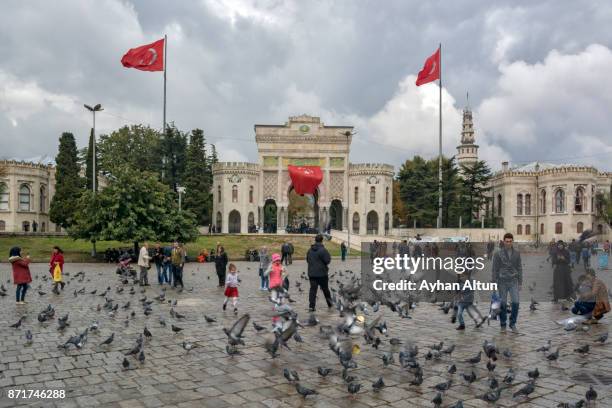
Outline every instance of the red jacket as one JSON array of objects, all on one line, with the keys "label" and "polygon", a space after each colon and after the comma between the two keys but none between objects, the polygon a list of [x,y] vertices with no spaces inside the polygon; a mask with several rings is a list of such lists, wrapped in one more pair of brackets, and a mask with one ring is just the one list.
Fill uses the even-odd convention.
[{"label": "red jacket", "polygon": [[63,254],[59,253],[55,254],[52,254],[49,265],[49,271],[52,276],[55,268],[55,263],[58,262],[63,273],[63,271],[64,259]]},{"label": "red jacket", "polygon": [[13,274],[13,278],[14,284],[18,284],[31,283],[32,279],[31,274],[29,268],[30,260],[19,257],[11,257],[8,261],[12,264]]}]

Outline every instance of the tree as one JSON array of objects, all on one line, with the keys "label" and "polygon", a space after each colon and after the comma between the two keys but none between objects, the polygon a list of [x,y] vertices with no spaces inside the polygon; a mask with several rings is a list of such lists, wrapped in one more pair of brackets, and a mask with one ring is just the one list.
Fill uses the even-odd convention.
[{"label": "tree", "polygon": [[199,225],[207,225],[211,222],[212,202],[211,186],[212,180],[211,167],[209,163],[210,159],[207,155],[206,150],[206,145],[203,130],[196,129],[191,132],[189,144],[187,148],[185,170],[184,185],[186,188],[186,192],[183,203],[183,208],[190,210],[195,216]]},{"label": "tree", "polygon": [[597,217],[601,218],[607,223],[612,226],[612,193],[598,192],[596,195],[596,211]]},{"label": "tree", "polygon": [[139,125],[133,125],[129,127],[125,126],[113,132],[109,135],[102,135],[96,149],[98,154],[97,166],[101,172],[107,175],[113,175],[115,170],[128,166],[136,170],[150,172],[160,175],[162,170],[161,137],[160,132],[147,126]]},{"label": "tree", "polygon": [[406,205],[404,201],[402,200],[400,190],[400,183],[397,179],[393,181],[393,195],[392,199],[393,213],[393,227],[408,226],[408,213]]},{"label": "tree", "polygon": [[184,180],[186,162],[187,136],[172,124],[167,126],[166,131],[161,141],[161,151],[163,175],[162,181],[169,186],[175,192],[178,185],[179,187]]},{"label": "tree", "polygon": [[56,182],[54,195],[50,205],[50,218],[52,222],[59,225],[64,228],[71,226],[75,215],[76,205],[82,191],[83,182],[80,176],[80,169],[78,163],[76,143],[73,134],[67,132],[62,134],[59,140],[59,149],[56,158],[56,172],[55,176]]},{"label": "tree", "polygon": [[[86,169],[85,173],[86,181],[86,190],[93,190],[93,160],[94,144],[95,142],[93,130],[92,128],[90,135],[88,147],[85,151],[85,167]],[[98,178],[97,176],[100,169],[96,168],[96,192],[99,188]],[[99,155],[96,148],[96,167],[100,166],[98,157]]]},{"label": "tree", "polygon": [[492,176],[491,171],[485,161],[478,161],[474,163],[461,166],[461,171],[463,182],[461,186],[461,202],[462,215],[467,221],[466,225],[470,226],[474,226],[474,221],[478,221],[475,217],[485,206],[488,199],[487,193],[491,190],[490,183]]},{"label": "tree", "polygon": [[413,160],[407,160],[402,166],[398,174],[398,179],[400,186],[400,198],[404,202],[408,215],[408,221],[411,225],[415,220],[419,226],[431,225],[437,214],[437,210],[433,204],[434,195],[437,188],[437,181],[433,178],[426,161],[421,156],[414,156]]},{"label": "tree", "polygon": [[194,241],[198,234],[194,215],[189,211],[179,211],[173,193],[167,186],[160,182],[154,174],[135,170],[127,166],[115,170],[112,182],[95,197],[86,191],[78,202],[78,214],[75,225],[68,230],[71,237],[88,239],[93,242],[97,240],[110,240],[140,242],[147,240],[166,241],[177,239],[184,242]]}]

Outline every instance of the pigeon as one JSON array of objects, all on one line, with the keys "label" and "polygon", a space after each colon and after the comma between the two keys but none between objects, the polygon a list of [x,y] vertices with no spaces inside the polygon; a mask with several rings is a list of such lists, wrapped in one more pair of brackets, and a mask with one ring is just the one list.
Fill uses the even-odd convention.
[{"label": "pigeon", "polygon": [[536,381],[532,380],[528,382],[527,381],[526,385],[513,394],[513,398],[515,398],[518,396],[527,396],[534,392],[535,388],[535,382]]},{"label": "pigeon", "polygon": [[556,351],[551,353],[546,356],[547,360],[552,361],[556,361],[559,357],[559,348],[557,348]]},{"label": "pigeon", "polygon": [[539,376],[540,374],[538,369],[537,367],[532,371],[528,371],[528,377],[534,380],[536,380]]},{"label": "pigeon", "polygon": [[603,333],[599,338],[594,341],[600,343],[602,344],[606,342],[608,338],[608,333]]},{"label": "pigeon", "polygon": [[298,383],[296,383],[295,386],[297,392],[304,398],[305,398],[310,395],[314,395],[318,393],[315,390],[307,388],[302,386]]},{"label": "pigeon", "polygon": [[186,341],[183,341],[182,344],[182,348],[188,352],[197,347],[198,346],[194,344]]},{"label": "pigeon", "polygon": [[181,328],[172,324],[171,327],[171,328],[174,333],[178,333],[184,329],[182,328]]},{"label": "pigeon", "polygon": [[325,377],[332,371],[330,368],[318,367],[317,371],[320,376]]},{"label": "pigeon", "polygon": [[550,350],[551,346],[551,341],[550,338],[547,342],[547,344],[536,349],[536,352],[546,352]]},{"label": "pigeon", "polygon": [[289,368],[284,368],[283,370],[283,374],[286,379],[291,383],[296,382],[300,380],[298,375],[296,371],[292,370],[287,369]]},{"label": "pigeon", "polygon": [[250,314],[245,314],[236,321],[233,325],[230,330],[223,328],[223,332],[225,333],[228,338],[228,343],[235,346],[240,344],[244,345],[244,341],[242,339],[242,334],[247,324],[250,319]]},{"label": "pigeon", "polygon": [[25,336],[26,338],[26,345],[28,346],[32,344],[33,340],[33,336],[30,330],[28,329],[26,332]]},{"label": "pigeon", "polygon": [[439,391],[436,396],[433,398],[431,402],[434,404],[434,407],[439,408],[441,407],[442,401],[442,395]]},{"label": "pigeon", "polygon": [[503,381],[505,384],[510,385],[514,380],[515,376],[514,372],[512,368],[509,368],[508,372],[504,378]]},{"label": "pigeon", "polygon": [[589,390],[586,391],[585,397],[588,402],[594,401],[596,400],[598,396],[596,391],[594,390],[593,386],[590,386]]},{"label": "pigeon", "polygon": [[362,385],[357,383],[349,383],[347,387],[348,391],[351,395],[358,393],[361,388]]},{"label": "pigeon", "polygon": [[138,355],[138,360],[142,365],[145,361],[145,355],[143,350],[142,349]]},{"label": "pigeon", "polygon": [[534,311],[539,310],[535,307],[540,303],[536,302],[532,297],[530,305],[530,311]]},{"label": "pigeon", "polygon": [[401,340],[400,340],[396,338],[391,338],[389,341],[390,344],[393,345],[398,345],[402,344]]},{"label": "pigeon", "polygon": [[496,364],[491,363],[491,361],[487,361],[486,367],[489,372],[493,372],[495,369],[496,368]]},{"label": "pigeon", "polygon": [[152,333],[148,330],[149,329],[145,326],[143,330],[143,333],[146,338],[152,338]]},{"label": "pigeon", "polygon": [[435,389],[442,392],[447,390],[450,389],[450,388],[452,384],[452,379],[449,379],[448,381],[441,383],[435,385],[434,388]]},{"label": "pigeon", "polygon": [[471,383],[475,382],[477,378],[473,370],[470,374],[471,375],[466,375],[464,372],[462,375],[463,379],[467,382],[471,384]]},{"label": "pigeon", "polygon": [[466,360],[465,362],[471,364],[476,364],[480,362],[481,360],[482,351],[479,351],[477,355],[473,357]]},{"label": "pigeon", "polygon": [[130,363],[128,359],[124,357],[122,364],[123,368],[127,370],[128,369],[130,369]]},{"label": "pigeon", "polygon": [[236,355],[241,355],[242,353],[234,346],[230,345],[226,345],[226,353],[231,356]]},{"label": "pigeon", "polygon": [[442,350],[442,349],[444,342],[442,341],[437,344],[432,345],[431,348],[431,349],[439,351]]},{"label": "pigeon", "polygon": [[512,353],[509,349],[505,349],[502,354],[505,358],[510,359],[512,358]]},{"label": "pigeon", "polygon": [[206,315],[204,315],[204,317],[207,323],[214,323],[218,321],[214,318],[210,317]]},{"label": "pigeon", "polygon": [[452,345],[443,350],[442,349],[442,353],[447,354],[450,356],[454,350],[455,348],[455,344],[452,344]]},{"label": "pigeon", "polygon": [[582,346],[575,349],[574,348],[574,352],[576,352],[584,355],[585,354],[589,353],[590,347],[588,344],[586,344]]},{"label": "pigeon", "polygon": [[495,391],[491,390],[480,396],[480,400],[481,399],[488,402],[496,402],[500,397],[501,392],[501,388],[497,388]]},{"label": "pigeon", "polygon": [[109,345],[113,342],[115,333],[113,332],[108,338],[101,343],[101,345]]},{"label": "pigeon", "polygon": [[394,361],[393,353],[391,352],[386,352],[382,354],[383,366],[385,367],[389,366],[388,365],[393,363]]},{"label": "pigeon", "polygon": [[22,323],[25,319],[27,317],[23,316],[21,317],[20,317],[18,321],[10,326],[11,328],[15,328],[17,329],[21,327]]},{"label": "pigeon", "polygon": [[383,388],[385,387],[385,384],[383,380],[382,375],[376,382],[372,383],[372,386],[373,392],[378,392]]},{"label": "pigeon", "polygon": [[557,405],[558,408],[582,408],[584,407],[586,403],[584,399],[582,399],[573,404],[565,402],[562,402]]},{"label": "pigeon", "polygon": [[257,323],[253,321],[253,325],[254,329],[258,332],[260,332],[266,329],[262,326],[257,324]]},{"label": "pigeon", "polygon": [[457,365],[453,364],[448,368],[447,373],[451,374],[455,374],[457,370],[456,366]]}]

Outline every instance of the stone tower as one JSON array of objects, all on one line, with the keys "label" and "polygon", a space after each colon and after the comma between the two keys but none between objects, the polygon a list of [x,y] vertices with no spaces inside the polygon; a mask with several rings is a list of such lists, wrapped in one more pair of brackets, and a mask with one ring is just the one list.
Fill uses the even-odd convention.
[{"label": "stone tower", "polygon": [[478,150],[479,146],[475,144],[475,138],[473,125],[472,112],[469,107],[467,104],[463,111],[463,116],[461,138],[460,146],[457,146],[457,155],[456,157],[458,166],[465,164],[471,164],[478,161]]}]

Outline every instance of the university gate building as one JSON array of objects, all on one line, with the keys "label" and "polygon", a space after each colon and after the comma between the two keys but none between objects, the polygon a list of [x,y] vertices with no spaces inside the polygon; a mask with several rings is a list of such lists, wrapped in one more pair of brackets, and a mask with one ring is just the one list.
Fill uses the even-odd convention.
[{"label": "university gate building", "polygon": [[[318,117],[303,115],[291,117],[284,125],[254,125],[259,163],[233,162],[219,162],[213,166],[213,225],[218,233],[277,232],[281,233],[307,229],[323,230],[328,228],[346,231],[350,227],[351,233],[382,235],[390,231],[392,220],[392,184],[394,169],[392,165],[375,163],[353,164],[349,162],[353,126],[327,126]],[[299,166],[318,166],[324,176],[313,195],[299,196],[294,190],[288,170],[288,165]]]}]

